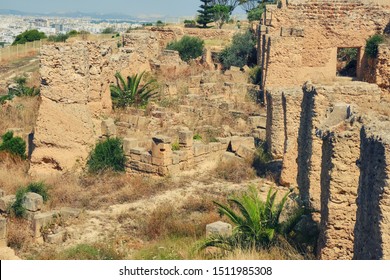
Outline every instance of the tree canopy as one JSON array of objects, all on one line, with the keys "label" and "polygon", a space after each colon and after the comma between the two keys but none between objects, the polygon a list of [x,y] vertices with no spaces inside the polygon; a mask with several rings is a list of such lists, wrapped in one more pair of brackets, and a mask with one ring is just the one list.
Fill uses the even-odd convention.
[{"label": "tree canopy", "polygon": [[12,45],[23,44],[28,43],[26,42],[31,42],[43,39],[47,38],[46,37],[45,33],[39,31],[35,29],[31,30],[28,30],[16,36],[16,37]]},{"label": "tree canopy", "polygon": [[197,23],[203,28],[207,28],[207,24],[213,22],[213,0],[202,0],[200,1],[204,4],[200,5],[200,10],[198,10],[199,16],[198,14]]}]

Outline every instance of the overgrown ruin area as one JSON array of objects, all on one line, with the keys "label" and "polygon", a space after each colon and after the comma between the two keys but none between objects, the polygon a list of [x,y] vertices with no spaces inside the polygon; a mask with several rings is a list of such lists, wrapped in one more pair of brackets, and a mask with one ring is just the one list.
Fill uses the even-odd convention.
[{"label": "overgrown ruin area", "polygon": [[[0,134],[10,131],[27,142],[26,161],[0,150],[0,217],[1,258],[42,259],[338,259],[390,259],[389,202],[390,46],[389,33],[390,6],[382,1],[354,0],[284,0],[278,5],[267,4],[261,20],[250,28],[257,40],[257,69],[247,66],[224,69],[217,57],[222,50],[220,42],[229,46],[235,35],[246,31],[227,29],[195,29],[170,26],[133,30],[115,39],[95,42],[80,40],[43,46],[40,52],[40,97],[18,97],[2,104]],[[231,206],[231,198],[247,193],[249,186],[264,200],[276,189],[276,201],[286,199],[280,224],[292,222],[288,232],[278,233],[280,237],[260,249],[247,250],[244,245],[233,251],[211,248],[197,251],[202,241],[216,232],[223,236],[231,234],[231,220],[218,214],[218,203]],[[139,74],[154,86],[155,95],[148,103],[120,107],[112,94],[114,85],[120,89],[121,79]],[[91,173],[90,163],[96,144],[118,138],[123,152],[123,173],[108,169]],[[185,62],[177,51],[165,49],[168,43],[186,35],[195,36],[207,41],[201,57]],[[375,33],[385,37],[374,58],[367,55],[366,43]],[[18,218],[11,214],[22,185],[25,189],[23,218]],[[29,189],[32,182],[43,182],[48,188],[48,202]]]}]

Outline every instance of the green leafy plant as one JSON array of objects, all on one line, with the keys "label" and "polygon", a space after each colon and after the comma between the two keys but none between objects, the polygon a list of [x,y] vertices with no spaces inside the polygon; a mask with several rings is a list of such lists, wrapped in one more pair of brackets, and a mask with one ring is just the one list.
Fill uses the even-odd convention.
[{"label": "green leafy plant", "polygon": [[264,10],[264,8],[263,6],[259,6],[255,8],[249,11],[248,10],[247,17],[249,22],[258,21],[260,21]]},{"label": "green leafy plant", "polygon": [[255,42],[253,34],[249,30],[244,33],[238,33],[233,36],[232,44],[224,49],[219,55],[219,59],[224,68],[228,69],[232,66],[240,67],[241,68],[246,65],[252,65],[256,63],[256,55]]},{"label": "green leafy plant", "polygon": [[40,94],[40,90],[34,87],[30,87],[26,86],[27,80],[28,79],[24,76],[19,76],[14,78],[15,86],[9,89],[7,95],[1,96],[0,99],[0,104],[4,104],[4,102],[8,100],[12,100],[15,96],[22,97],[26,96],[27,97],[32,97],[37,96]]},{"label": "green leafy plant", "polygon": [[199,0],[204,4],[200,5],[200,10],[198,10],[199,15],[198,16],[196,21],[200,26],[202,28],[208,28],[208,26],[207,25],[213,21],[212,16],[213,18],[213,0]]},{"label": "green leafy plant", "polygon": [[46,37],[45,33],[39,31],[35,29],[31,30],[28,30],[16,36],[16,37],[12,45],[23,44],[28,43],[26,42],[31,42],[43,39],[47,38]]},{"label": "green leafy plant", "polygon": [[202,140],[202,136],[198,133],[197,133],[193,136],[193,140],[198,140],[198,141]]},{"label": "green leafy plant", "polygon": [[213,202],[218,206],[218,210],[221,215],[225,215],[234,225],[233,234],[230,236],[212,236],[204,241],[201,246],[201,249],[212,246],[221,248],[225,250],[242,249],[254,249],[258,250],[267,246],[271,245],[278,235],[285,235],[285,228],[279,220],[289,194],[287,192],[278,203],[276,201],[277,191],[269,190],[266,200],[264,201],[260,198],[259,194],[255,187],[251,186],[248,191],[239,196],[234,196],[227,200],[233,206],[224,205],[218,202]]},{"label": "green leafy plant", "polygon": [[168,44],[166,48],[168,50],[174,50],[178,51],[180,56],[182,60],[187,62],[200,56],[203,54],[204,45],[204,41],[198,37],[194,37],[185,35],[181,39],[177,41],[173,41],[169,43]]},{"label": "green leafy plant", "polygon": [[142,78],[145,72],[127,77],[127,82],[119,72],[115,74],[116,81],[116,85],[110,85],[111,96],[113,102],[113,106],[119,108],[124,108],[129,106],[142,107],[147,105],[151,98],[152,98],[158,94],[155,90],[156,90],[156,82],[153,78],[141,85]]},{"label": "green leafy plant", "polygon": [[102,34],[112,34],[116,33],[115,29],[112,27],[108,27],[104,29],[103,28]]},{"label": "green leafy plant", "polygon": [[176,151],[180,150],[180,145],[178,141],[176,141],[172,143],[171,148],[172,146],[172,151]]},{"label": "green leafy plant", "polygon": [[12,131],[7,131],[2,137],[2,142],[0,145],[0,151],[5,151],[10,153],[14,155],[20,156],[22,159],[26,159],[26,143],[22,138],[18,137],[14,137]]},{"label": "green leafy plant", "polygon": [[213,6],[212,11],[213,16],[212,17],[214,21],[217,25],[219,29],[221,29],[223,25],[229,21],[230,19],[230,13],[231,9],[229,6],[217,4]]},{"label": "green leafy plant", "polygon": [[31,192],[36,193],[42,196],[44,202],[47,202],[49,198],[47,186],[42,182],[34,182],[29,184],[25,187],[20,187],[17,191],[15,197],[15,201],[11,206],[11,212],[17,217],[23,217],[26,211],[26,210],[23,206],[23,204],[25,197],[28,192]]},{"label": "green leafy plant", "polygon": [[48,41],[53,42],[66,42],[66,40],[71,36],[68,34],[59,34],[57,35],[52,35],[48,37]]},{"label": "green leafy plant", "polygon": [[28,184],[26,188],[27,192],[31,192],[36,193],[42,196],[44,202],[46,202],[49,200],[48,187],[42,182],[35,182]]},{"label": "green leafy plant", "polygon": [[195,28],[196,26],[196,21],[194,20],[184,20],[184,27],[189,28]]},{"label": "green leafy plant", "polygon": [[371,58],[376,58],[378,54],[378,45],[384,42],[384,36],[379,34],[375,34],[367,40],[365,50],[366,55]]},{"label": "green leafy plant", "polygon": [[125,167],[126,159],[123,151],[123,147],[121,139],[117,138],[109,138],[97,144],[90,154],[89,158],[87,162],[88,170],[92,173],[96,173],[110,169],[114,171],[122,172],[125,171]]}]

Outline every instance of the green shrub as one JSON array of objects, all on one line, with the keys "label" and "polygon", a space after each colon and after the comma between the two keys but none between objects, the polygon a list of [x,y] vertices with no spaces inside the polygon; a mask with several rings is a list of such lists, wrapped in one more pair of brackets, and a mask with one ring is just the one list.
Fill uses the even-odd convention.
[{"label": "green shrub", "polygon": [[366,45],[365,52],[368,57],[372,58],[376,58],[378,54],[378,45],[384,42],[384,36],[379,34],[375,34],[377,35],[374,35],[367,40]]},{"label": "green shrub", "polygon": [[114,34],[116,32],[114,28],[112,27],[108,27],[104,29],[103,28],[102,34]]},{"label": "green shrub", "polygon": [[253,34],[249,30],[244,33],[238,33],[233,36],[232,44],[224,49],[219,55],[219,59],[224,68],[228,69],[232,66],[240,67],[241,68],[246,65],[252,65],[256,63],[256,55],[255,42]]},{"label": "green shrub", "polygon": [[31,192],[36,193],[42,196],[44,202],[47,202],[49,198],[48,191],[48,187],[42,182],[34,182],[27,185],[26,190],[27,192]]},{"label": "green shrub", "polygon": [[42,196],[44,202],[47,202],[49,198],[47,187],[43,182],[34,182],[29,184],[25,187],[21,187],[17,190],[16,195],[15,201],[12,205],[11,208],[11,212],[17,217],[23,217],[26,211],[26,209],[22,206],[26,193],[31,192],[36,193]]},{"label": "green shrub", "polygon": [[261,84],[261,76],[262,70],[260,66],[256,66],[252,68],[251,68],[249,73],[249,77],[252,84],[259,85]]},{"label": "green shrub", "polygon": [[195,28],[196,26],[196,21],[194,20],[184,20],[184,27],[189,28]]},{"label": "green shrub", "polygon": [[172,147],[172,151],[176,151],[180,150],[180,146],[179,142],[175,141],[177,142],[173,142],[171,146]]},{"label": "green shrub", "polygon": [[22,159],[26,159],[26,143],[22,138],[18,137],[13,137],[13,132],[11,131],[7,131],[2,137],[2,141],[3,141],[0,145],[0,151],[5,151],[10,153],[14,155],[20,156]]},{"label": "green shrub", "polygon": [[146,83],[141,86],[141,82],[145,73],[137,74],[131,76],[127,76],[126,81],[119,72],[115,74],[116,81],[116,85],[110,85],[111,96],[113,102],[113,106],[119,108],[124,108],[130,106],[140,107],[144,107],[148,104],[149,100],[158,94],[155,90],[157,86],[155,79],[149,79]]},{"label": "green shrub", "polygon": [[95,148],[91,152],[87,164],[89,171],[93,173],[97,173],[109,169],[116,171],[121,172],[125,171],[125,165],[126,159],[123,151],[121,139],[117,138],[109,138],[97,144]]},{"label": "green shrub", "polygon": [[28,43],[26,42],[31,42],[43,39],[47,38],[46,37],[45,33],[39,31],[35,29],[33,30],[28,30],[16,36],[16,37],[12,45],[23,44]]},{"label": "green shrub", "polygon": [[66,42],[66,40],[71,36],[68,34],[59,34],[57,35],[52,35],[48,37],[48,41],[55,42]]},{"label": "green shrub", "polygon": [[17,217],[23,217],[24,213],[25,215],[26,210],[23,206],[23,201],[25,196],[28,191],[27,192],[27,188],[23,187],[22,187],[18,189],[16,193],[15,201],[11,206],[11,212]]},{"label": "green shrub", "polygon": [[260,6],[248,11],[247,16],[249,22],[256,21],[260,21],[264,10],[264,7],[262,6]]},{"label": "green shrub", "polygon": [[[218,210],[221,215],[226,215],[234,225],[233,234],[227,237],[221,236],[211,236],[202,244],[201,248],[212,246],[218,247],[227,250],[232,250],[236,248],[247,250],[252,249],[259,250],[270,245],[277,239],[278,235],[285,235],[287,228],[279,220],[281,213],[283,210],[289,193],[285,194],[279,203],[276,202],[277,191],[269,190],[266,200],[263,201],[255,187],[251,186],[248,191],[238,196],[233,196],[228,200],[231,205],[224,205],[217,202],[213,202],[218,206]],[[298,220],[295,216],[293,220]]]},{"label": "green shrub", "polygon": [[192,59],[194,59],[202,55],[203,53],[204,45],[204,41],[201,39],[197,37],[193,37],[185,35],[179,41],[175,41],[168,43],[166,49],[170,50],[174,50],[178,51],[180,56],[182,60],[187,62]]},{"label": "green shrub", "polygon": [[193,136],[193,140],[202,140],[202,136],[198,133],[197,133]]}]

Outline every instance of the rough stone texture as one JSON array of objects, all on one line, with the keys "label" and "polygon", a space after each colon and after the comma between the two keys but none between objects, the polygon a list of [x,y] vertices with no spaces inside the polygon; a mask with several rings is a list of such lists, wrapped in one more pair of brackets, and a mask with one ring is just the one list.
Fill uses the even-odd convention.
[{"label": "rough stone texture", "polygon": [[390,259],[390,193],[389,189],[390,177],[390,172],[389,168],[390,164],[390,122],[375,121],[367,125],[364,125],[361,131],[361,135],[360,158],[358,162],[360,169],[360,173],[357,204],[356,224],[354,233],[355,239],[353,259]]},{"label": "rough stone texture", "polygon": [[116,126],[113,119],[109,118],[107,119],[102,121],[101,124],[101,133],[103,136],[107,136],[107,137],[111,136],[115,136],[117,131]]},{"label": "rough stone texture", "polygon": [[322,148],[321,193],[321,215],[320,232],[318,244],[318,257],[321,259],[352,259],[353,255],[354,230],[357,206],[356,207],[357,190],[360,172],[356,162],[359,156],[360,146],[358,141],[359,137],[361,124],[357,123],[351,126],[349,122],[345,122],[346,114],[338,126],[322,132],[323,143]]},{"label": "rough stone texture", "polygon": [[322,141],[316,137],[316,131],[322,122],[331,112],[332,108],[342,100],[348,104],[368,110],[375,108],[379,102],[381,92],[378,86],[361,82],[350,82],[348,83],[335,83],[331,85],[313,85],[308,83],[304,87],[304,94],[301,109],[302,107],[298,137],[298,171],[297,182],[300,189],[301,197],[305,204],[317,210],[320,210],[320,196],[321,190],[320,186],[321,160]]},{"label": "rough stone texture", "polygon": [[25,209],[29,211],[34,212],[41,210],[43,205],[43,200],[42,196],[36,193],[30,192],[29,192],[25,194],[25,196],[22,205]]},{"label": "rough stone texture", "polygon": [[284,120],[285,122],[284,116],[282,96],[282,91],[278,89],[268,89],[266,94],[267,104],[267,118],[266,139],[269,151],[275,159],[282,159],[284,152],[285,130]]},{"label": "rough stone texture", "polygon": [[390,93],[390,45],[380,45],[378,49],[378,56],[376,66],[376,75],[375,82],[384,90],[388,92],[386,93]]},{"label": "rough stone texture", "polygon": [[280,179],[280,184],[287,186],[297,186],[297,177],[298,167],[297,163],[298,151],[298,135],[301,112],[301,108],[303,93],[301,88],[292,88],[290,89],[284,89],[282,95],[283,117],[284,125],[283,130],[285,135],[284,142],[284,152],[283,156],[282,169]]},{"label": "rough stone texture", "polygon": [[51,212],[40,213],[34,216],[32,223],[33,237],[37,238],[41,236],[41,229],[46,226],[51,224],[57,217],[58,216],[58,212],[56,211],[49,211]]},{"label": "rough stone texture", "polygon": [[[336,77],[337,47],[351,47],[360,49],[358,60],[357,74],[360,78],[365,71],[361,67],[366,39],[375,34],[383,31],[390,17],[390,7],[369,4],[367,1],[317,0],[315,1],[290,1],[280,10],[274,5],[268,5],[263,22],[264,29],[261,29],[259,50],[260,64],[263,68],[263,88],[267,89],[270,86],[278,86],[299,85],[310,79],[316,82],[330,81]],[[361,24],[364,18],[364,25]]]},{"label": "rough stone texture", "polygon": [[7,219],[3,217],[0,217],[0,242],[6,240],[7,232]]},{"label": "rough stone texture", "polygon": [[4,196],[5,195],[5,191],[2,189],[0,189],[0,198]]},{"label": "rough stone texture", "polygon": [[0,211],[5,212],[9,209],[9,208],[14,202],[16,198],[15,199],[15,195],[8,195],[0,198]]},{"label": "rough stone texture", "polygon": [[232,234],[232,227],[230,224],[220,221],[219,221],[206,225],[206,236],[217,235],[228,236]]}]

